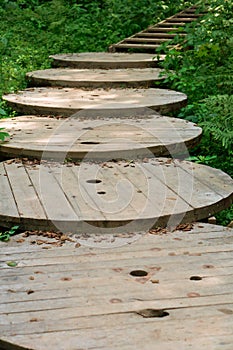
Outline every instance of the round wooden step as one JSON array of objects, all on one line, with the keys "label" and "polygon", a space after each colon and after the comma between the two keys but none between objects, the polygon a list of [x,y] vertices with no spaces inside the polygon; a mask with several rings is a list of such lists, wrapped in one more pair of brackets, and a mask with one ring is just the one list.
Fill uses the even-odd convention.
[{"label": "round wooden step", "polygon": [[109,349],[114,350],[155,350],[186,349],[231,350],[232,338],[232,306],[233,294],[232,251],[233,229],[220,226],[198,223],[194,225],[187,225],[187,233],[179,228],[173,232],[169,231],[164,234],[148,234],[132,244],[127,244],[131,240],[125,235],[76,235],[72,242],[67,241],[60,246],[60,241],[36,235],[16,235],[8,242],[0,242],[1,266],[0,272],[1,286],[1,348],[6,350],[45,350]]},{"label": "round wooden step", "polygon": [[[130,68],[140,68],[155,67],[158,65],[158,61],[155,55],[150,54],[136,53],[119,53],[97,52],[90,52],[86,53],[73,53],[52,55],[49,57],[53,59],[53,66],[58,67],[69,67],[83,69],[107,69]],[[161,56],[159,60],[163,60],[165,56]]]},{"label": "round wooden step", "polygon": [[51,229],[66,232],[96,232],[112,230],[116,232],[137,232],[149,229],[154,226],[176,225],[181,222],[187,222],[199,220],[207,217],[229,206],[233,198],[233,180],[222,171],[205,166],[183,161],[161,158],[156,158],[148,161],[117,161],[97,163],[68,163],[62,164],[44,161],[40,164],[28,161],[10,160],[0,163],[0,185],[1,191],[0,214],[0,225],[4,226],[18,224],[24,229]]},{"label": "round wooden step", "polygon": [[64,119],[48,118],[32,116],[25,116],[2,120],[0,122],[0,126],[10,133],[11,137],[9,141],[4,143],[0,144],[0,153],[7,157],[30,157],[41,158],[45,152],[50,154],[51,158],[59,158],[62,152],[62,157],[71,158],[75,160],[87,157],[91,159],[109,159],[123,157],[130,159],[134,159],[137,157],[144,157],[154,154],[158,156],[170,154],[174,155],[180,152],[185,152],[187,148],[195,146],[198,143],[201,136],[201,129],[194,124],[184,120],[156,115],[152,115],[141,118],[132,116],[123,118],[106,117],[88,118],[72,118]]},{"label": "round wooden step", "polygon": [[86,114],[94,115],[98,113],[105,115],[111,112],[112,116],[117,116],[128,113],[131,114],[137,110],[139,114],[144,113],[144,109],[151,109],[165,113],[182,107],[186,104],[187,98],[185,94],[171,90],[161,89],[113,89],[105,90],[101,89],[89,90],[70,88],[31,88],[14,94],[10,94],[3,96],[10,106],[22,114],[42,114],[53,115],[70,116],[81,110],[86,110]]},{"label": "round wooden step", "polygon": [[36,71],[27,73],[27,77],[31,86],[58,86],[69,87],[102,88],[145,87],[155,87],[155,83],[164,80],[164,76],[160,76],[162,69],[156,68],[148,68],[140,69],[136,68],[103,70],[104,69],[81,69],[59,68],[54,69],[49,69]]}]

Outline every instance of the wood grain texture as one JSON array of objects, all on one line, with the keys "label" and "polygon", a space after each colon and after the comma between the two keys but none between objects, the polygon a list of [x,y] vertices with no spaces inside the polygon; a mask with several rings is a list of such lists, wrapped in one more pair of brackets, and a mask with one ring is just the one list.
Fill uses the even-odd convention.
[{"label": "wood grain texture", "polygon": [[4,95],[3,99],[7,101],[9,105],[19,112],[25,114],[42,114],[53,115],[70,116],[82,110],[95,116],[99,114],[105,116],[110,113],[114,116],[120,116],[125,113],[133,114],[137,110],[139,114],[143,114],[144,109],[154,111],[165,112],[180,108],[186,104],[187,98],[185,94],[171,90],[161,89],[111,89],[107,90],[101,89],[84,90],[75,88],[30,88],[15,94]]},{"label": "wood grain texture", "polygon": [[[219,170],[189,162],[162,158],[154,158],[144,161],[131,161],[83,162],[76,164],[67,162],[63,163],[43,161],[38,165],[12,160],[1,163],[0,184],[2,180],[5,187],[5,192],[9,189],[9,200],[5,193],[5,203],[1,206],[0,219],[1,225],[6,226],[19,222],[23,229],[48,228],[66,232],[95,232],[99,230],[111,232],[115,230],[119,232],[137,232],[146,230],[154,226],[175,226],[180,222],[188,222],[208,217],[227,207],[232,203],[233,193],[233,180],[226,174]],[[11,213],[11,208],[13,197],[15,202]],[[5,186],[7,176],[10,186]]]},{"label": "wood grain texture", "polygon": [[[54,67],[66,67],[82,69],[111,69],[134,68],[145,68],[156,67],[158,64],[158,59],[151,54],[135,53],[121,53],[99,52],[87,52],[85,53],[72,53],[51,55],[50,58],[53,60],[52,63]],[[164,56],[159,59],[164,60]]]},{"label": "wood grain texture", "polygon": [[[112,246],[112,249],[101,249],[93,240],[90,248],[90,239],[81,234],[73,236],[74,242],[69,242],[59,248],[42,249],[46,246],[31,244],[32,237],[25,238],[21,235],[15,236],[7,243],[0,243],[1,260],[0,279],[1,277],[0,324],[1,328],[0,345],[2,350],[15,350],[22,349],[43,350],[49,345],[50,350],[57,349],[71,350],[84,349],[120,349],[131,350],[138,349],[155,350],[176,348],[196,350],[213,349],[230,350],[232,345],[233,307],[232,249],[233,237],[233,229],[208,224],[196,223],[190,231],[168,231],[164,234],[145,234],[129,245],[127,237],[121,247]],[[144,271],[147,275],[143,277],[132,276],[131,272],[137,270]],[[120,235],[112,235],[108,239],[121,240]],[[18,262],[16,267],[7,266],[9,261]],[[83,242],[79,248],[75,248],[76,242]],[[23,237],[24,243],[16,242]],[[95,238],[100,238],[96,233]]]},{"label": "wood grain texture", "polygon": [[3,127],[11,135],[9,141],[4,143],[0,144],[0,153],[6,157],[21,157],[42,158],[49,154],[52,159],[66,157],[74,160],[86,158],[92,159],[108,159],[124,157],[128,159],[132,159],[154,155],[158,156],[169,155],[175,156],[198,144],[202,132],[201,128],[190,122],[184,120],[156,115],[149,115],[151,116],[135,117],[134,116],[117,118],[112,117],[82,118],[57,119],[32,116],[24,116],[0,121],[0,127]]},{"label": "wood grain texture", "polygon": [[165,76],[160,75],[163,69],[155,68],[144,68],[112,69],[108,70],[98,69],[86,69],[56,68],[54,69],[49,69],[30,72],[26,74],[30,86],[54,86],[86,88],[125,88],[129,87],[134,88],[142,88],[155,87],[155,82],[157,84],[165,79]]}]

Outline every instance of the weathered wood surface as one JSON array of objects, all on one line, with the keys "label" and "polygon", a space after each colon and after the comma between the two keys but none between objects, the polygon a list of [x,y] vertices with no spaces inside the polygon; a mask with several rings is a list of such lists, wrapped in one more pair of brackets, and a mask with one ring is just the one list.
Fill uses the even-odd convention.
[{"label": "weathered wood surface", "polygon": [[[159,62],[155,56],[151,54],[135,53],[121,53],[99,52],[88,52],[86,53],[72,53],[51,55],[50,58],[53,60],[52,63],[54,67],[67,67],[83,69],[106,69],[139,68],[144,68],[157,67]],[[161,60],[165,59],[163,55],[160,59]]]},{"label": "weathered wood surface", "polygon": [[49,69],[30,72],[26,74],[28,80],[31,86],[53,86],[89,88],[112,88],[141,87],[145,88],[150,87],[155,87],[155,82],[159,82],[164,80],[166,76],[161,76],[162,69],[156,68],[147,68],[141,69],[137,68],[119,69],[113,69],[109,70],[105,69],[82,69],[60,68],[56,68],[54,69]]},{"label": "weathered wood surface", "polygon": [[107,90],[101,89],[96,89],[88,90],[73,88],[30,88],[15,94],[9,94],[2,97],[7,101],[9,105],[17,111],[23,114],[39,114],[58,115],[69,116],[86,109],[86,113],[94,114],[99,113],[103,115],[111,113],[116,116],[122,115],[122,113],[132,113],[138,110],[138,113],[143,113],[144,108],[151,109],[162,112],[166,112],[183,107],[187,101],[187,97],[185,94],[171,90],[163,89],[111,89]]},{"label": "weathered wood surface", "polygon": [[166,155],[170,154],[174,156],[198,144],[201,136],[201,128],[190,122],[180,119],[156,115],[149,115],[142,118],[133,116],[117,118],[110,117],[106,118],[97,117],[96,119],[90,118],[75,118],[61,119],[30,116],[24,116],[7,119],[0,121],[0,127],[4,128],[10,135],[10,141],[0,144],[0,155],[7,157],[29,157],[39,158],[43,157],[43,152],[50,152],[52,159],[60,156],[61,152],[66,154],[66,157],[74,160],[83,159],[87,154],[88,158],[99,159],[126,157],[128,159],[134,159],[138,157],[145,157],[153,154],[157,156]]},{"label": "weathered wood surface", "polygon": [[[0,226],[10,226],[18,222],[23,229],[48,228],[60,231],[71,232],[95,232],[101,229],[104,231],[135,232],[146,230],[153,226],[175,225],[180,222],[188,222],[208,217],[230,205],[233,197],[233,180],[226,174],[219,170],[189,162],[162,158],[155,158],[142,161],[113,161],[98,163],[92,163],[84,162],[76,164],[70,163],[51,163],[46,161],[50,156],[49,152],[44,155],[42,164],[10,160],[0,163],[0,182],[4,199],[0,204]],[[65,160],[65,154],[61,156],[60,162]]]},{"label": "weathered wood surface", "polygon": [[[233,275],[232,258],[233,230],[213,225],[197,223],[190,232],[177,231],[154,235],[148,233],[130,245],[129,239],[116,236],[96,235],[92,241],[88,237],[81,235],[73,236],[74,242],[70,242],[58,248],[48,244],[39,245],[29,243],[36,238],[16,236],[8,243],[0,243],[1,261],[0,274],[1,278],[0,321],[1,328],[0,347],[4,350],[30,349],[34,350],[55,349],[71,350],[84,349],[116,349],[133,350],[137,349],[154,350],[186,349],[195,350],[231,350],[233,339]],[[109,249],[101,249],[100,238],[109,244]],[[134,276],[130,273],[138,270],[143,271],[145,276]],[[8,266],[9,260],[17,263],[15,267]],[[115,247],[118,239],[122,247]],[[76,242],[81,242],[81,246],[75,248]]]},{"label": "weathered wood surface", "polygon": [[[179,34],[181,33],[181,28],[185,26],[188,23],[190,23],[198,19],[198,18],[204,14],[198,13],[194,13],[197,11],[197,7],[193,6],[158,23],[158,24],[150,26],[146,29],[127,38],[117,43],[110,46],[109,49],[110,52],[125,51],[130,49],[134,49],[138,52],[152,52],[156,50],[160,45],[166,41],[168,41],[173,37],[168,38],[167,33],[172,32],[174,37],[174,33]],[[149,33],[154,32],[153,38],[149,38]],[[183,32],[182,35],[186,35]]]}]

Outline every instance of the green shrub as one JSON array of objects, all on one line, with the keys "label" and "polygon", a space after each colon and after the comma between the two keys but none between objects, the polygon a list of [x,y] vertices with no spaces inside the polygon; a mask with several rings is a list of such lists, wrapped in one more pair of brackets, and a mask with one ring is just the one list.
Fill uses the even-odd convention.
[{"label": "green shrub", "polygon": [[[163,65],[168,78],[164,81],[174,89],[182,91],[188,95],[188,105],[178,113],[178,117],[187,119],[199,124],[203,129],[203,135],[201,143],[191,152],[191,160],[219,168],[233,176],[232,152],[233,138],[233,44],[233,22],[232,18],[233,8],[233,2],[228,0],[213,0],[206,5],[207,11],[206,15],[200,18],[197,22],[187,25],[185,30],[187,35],[184,37],[176,36],[173,42],[181,47],[182,50],[175,49],[169,50],[164,44],[160,51],[165,49],[167,55]],[[233,207],[217,215],[218,223],[222,224],[226,224],[233,219]]]}]

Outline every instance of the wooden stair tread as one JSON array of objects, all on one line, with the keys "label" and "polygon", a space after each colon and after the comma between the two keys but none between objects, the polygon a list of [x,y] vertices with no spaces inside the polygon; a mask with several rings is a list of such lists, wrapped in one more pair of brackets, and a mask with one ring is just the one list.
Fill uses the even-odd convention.
[{"label": "wooden stair tread", "polygon": [[183,33],[182,28],[168,27],[162,27],[154,26],[150,26],[148,29],[138,33],[137,34],[148,32],[148,33],[153,32],[157,32],[163,34],[176,34],[176,35],[181,33],[183,35],[186,33]]},{"label": "wooden stair tread", "polygon": [[65,157],[75,160],[87,157],[93,159],[109,159],[123,156],[129,159],[134,159],[138,157],[145,157],[152,154],[159,156],[169,154],[176,154],[196,145],[201,137],[201,129],[194,124],[184,120],[156,115],[148,115],[150,116],[134,117],[135,116],[118,118],[111,117],[81,118],[68,118],[67,120],[61,119],[30,116],[23,116],[0,121],[0,127],[3,127],[11,136],[10,141],[0,144],[0,153],[6,157],[29,157],[40,158],[49,154],[53,158]]},{"label": "wooden stair tread", "polygon": [[149,44],[145,44],[147,43],[141,44],[128,44],[125,40],[124,43],[115,44],[111,46],[112,48],[127,49],[145,49],[154,50],[160,47],[160,45],[158,44],[153,44],[155,45]]},{"label": "wooden stair tread", "polygon": [[[51,55],[50,57],[53,61],[53,66],[60,67],[69,67],[83,69],[107,69],[130,68],[139,68],[156,67],[158,63],[157,58],[150,54],[136,53],[121,53],[99,52],[89,52],[87,53],[75,53],[61,54]],[[163,58],[161,56],[161,61]]]},{"label": "wooden stair tread", "polygon": [[31,86],[52,86],[75,87],[91,87],[96,88],[103,87],[101,88],[118,87],[152,87],[156,85],[153,83],[164,80],[164,76],[160,76],[162,69],[156,68],[145,68],[141,69],[137,68],[104,70],[98,69],[82,69],[60,68],[41,70],[27,73],[27,77]]},{"label": "wooden stair tread", "polygon": [[[12,238],[8,244],[0,242],[1,261],[1,299],[0,303],[1,333],[0,346],[4,349],[16,350],[20,348],[24,349],[43,350],[49,346],[49,350],[62,349],[74,350],[86,348],[135,350],[135,343],[137,349],[161,349],[166,350],[175,349],[187,342],[190,350],[203,349],[215,349],[230,350],[232,342],[232,323],[233,295],[231,286],[233,282],[232,265],[232,250],[233,230],[220,226],[196,223],[188,232],[177,230],[163,235],[149,234],[139,237],[132,243],[133,238],[121,238],[118,234],[93,235],[93,239],[80,235],[73,236],[74,242],[68,242],[61,247],[46,244],[38,245],[30,242],[41,238],[36,236],[26,237],[19,235]],[[167,316],[162,318],[156,317],[149,318],[140,314],[141,310],[154,310],[167,311]],[[144,277],[132,276],[133,270],[147,273]],[[17,266],[13,268],[6,265],[10,261],[17,261]],[[76,242],[81,242],[81,247],[75,248]],[[159,322],[159,331],[155,333],[155,327]],[[191,280],[196,276],[199,280]],[[25,242],[17,243],[21,239]]]},{"label": "wooden stair tread", "polygon": [[[176,231],[161,235],[148,234],[131,244],[126,244],[131,238],[121,238],[117,235],[96,235],[92,240],[81,235],[76,235],[73,242],[58,248],[44,249],[46,245],[31,245],[32,237],[14,236],[8,244],[0,242],[2,260],[1,265],[1,280],[5,282],[1,284],[1,346],[6,349],[16,350],[20,347],[35,350],[44,350],[48,344],[51,350],[66,348],[69,343],[69,350],[86,347],[109,348],[114,349],[135,350],[135,340],[139,349],[144,349],[145,335],[147,340],[147,349],[154,349],[154,323],[160,322],[160,330],[155,340],[160,348],[168,350],[173,346],[177,347],[187,339],[186,334],[192,329],[188,342],[190,350],[201,348],[216,349],[221,341],[221,350],[228,350],[232,340],[231,312],[232,308],[232,248],[233,230],[219,226],[196,223],[189,232]],[[167,318],[143,318],[138,312],[146,309],[163,310],[168,312]],[[131,271],[143,270],[148,274],[144,278],[130,275]],[[15,261],[19,264],[14,269],[6,264],[10,261]],[[78,249],[74,247],[76,242],[83,243]],[[200,276],[200,280],[189,280],[194,276]],[[173,338],[171,342],[169,330],[173,333]],[[24,243],[16,243],[20,239],[24,239]],[[105,246],[111,249],[100,249]]]},{"label": "wooden stair tread", "polygon": [[[143,32],[139,33],[132,37],[132,38],[137,37],[143,38],[143,37],[147,38],[170,39],[174,38],[177,34],[175,32],[174,34],[168,33],[164,33],[154,31],[152,32],[147,31],[149,32]],[[181,34],[179,35],[185,36],[185,34]]]},{"label": "wooden stair tread", "polygon": [[130,114],[132,110],[137,110],[141,113],[141,109],[150,108],[164,112],[179,108],[185,105],[187,98],[185,94],[171,90],[161,89],[110,89],[106,90],[100,89],[87,90],[71,88],[30,88],[15,94],[9,94],[2,97],[7,101],[9,105],[22,114],[37,114],[60,115],[69,116],[81,110],[85,110],[91,114],[109,112],[116,116],[126,112]]},{"label": "wooden stair tread", "polygon": [[[22,229],[53,229],[64,232],[97,232],[101,228],[117,228],[121,230],[131,232],[139,232],[154,226],[162,226],[177,222],[188,222],[205,218],[229,206],[233,198],[233,180],[226,174],[219,170],[205,166],[188,162],[163,158],[154,158],[146,161],[116,161],[97,163],[91,163],[83,162],[76,165],[72,163],[53,163],[43,160],[41,164],[11,160],[0,163],[0,185],[4,184],[5,192],[9,191],[9,199],[5,195],[5,202],[0,204],[0,224],[4,226],[19,223]],[[15,203],[15,209],[11,210],[13,198]]]},{"label": "wooden stair tread", "polygon": [[161,44],[161,43],[169,41],[171,39],[163,38],[156,38],[142,37],[144,38],[135,36],[130,38],[129,38],[124,41],[127,43],[135,42],[144,43],[152,43],[157,44],[157,43]]}]

